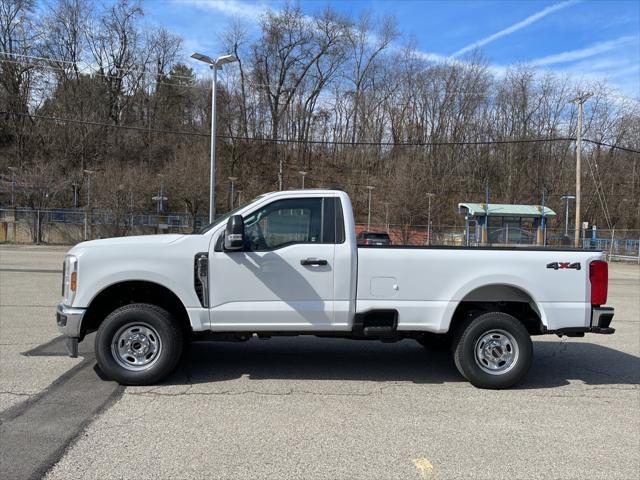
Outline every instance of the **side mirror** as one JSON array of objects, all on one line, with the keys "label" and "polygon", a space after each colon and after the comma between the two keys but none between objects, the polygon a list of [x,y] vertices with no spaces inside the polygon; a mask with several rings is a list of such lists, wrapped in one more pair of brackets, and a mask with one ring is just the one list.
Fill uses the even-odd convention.
[{"label": "side mirror", "polygon": [[228,220],[224,235],[224,251],[236,251],[244,248],[244,221],[242,215],[233,215]]}]

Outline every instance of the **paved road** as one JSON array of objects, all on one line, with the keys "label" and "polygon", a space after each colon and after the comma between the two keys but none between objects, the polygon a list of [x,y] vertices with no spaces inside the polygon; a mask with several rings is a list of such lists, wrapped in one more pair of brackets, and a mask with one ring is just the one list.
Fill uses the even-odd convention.
[{"label": "paved road", "polygon": [[243,343],[194,343],[177,372],[164,384],[154,387],[123,388],[100,379],[94,372],[91,342],[81,344],[84,359],[65,358],[53,324],[52,308],[59,293],[60,274],[44,271],[59,269],[63,250],[0,247],[0,428],[1,478],[26,478],[46,472],[47,479],[90,478],[471,478],[637,478],[640,466],[640,273],[638,266],[616,264],[611,267],[610,303],[616,307],[616,335],[566,339],[540,337],[534,341],[536,360],[527,380],[516,389],[500,392],[477,390],[461,380],[447,355],[430,353],[410,340],[394,344],[308,338],[283,338]]}]

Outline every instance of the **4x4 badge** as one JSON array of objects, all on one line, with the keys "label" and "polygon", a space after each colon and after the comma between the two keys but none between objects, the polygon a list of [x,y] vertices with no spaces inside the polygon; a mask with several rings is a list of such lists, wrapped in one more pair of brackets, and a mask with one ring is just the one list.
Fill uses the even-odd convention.
[{"label": "4x4 badge", "polygon": [[547,263],[547,268],[556,270],[563,269],[572,269],[581,270],[581,264],[578,262],[571,263],[569,262],[553,262],[548,264]]}]

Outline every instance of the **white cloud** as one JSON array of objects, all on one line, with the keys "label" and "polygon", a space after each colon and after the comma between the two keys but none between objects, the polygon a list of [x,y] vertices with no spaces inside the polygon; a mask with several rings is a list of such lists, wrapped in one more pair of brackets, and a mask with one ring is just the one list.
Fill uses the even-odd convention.
[{"label": "white cloud", "polygon": [[580,0],[567,0],[547,7],[542,10],[531,15],[523,20],[512,25],[500,31],[468,45],[459,50],[452,55],[454,57],[483,46],[505,36],[509,35],[526,27],[549,15],[550,14],[577,3]]},{"label": "white cloud", "polygon": [[416,50],[416,55],[423,60],[437,63],[442,62],[446,62],[451,60],[450,58],[444,55],[439,54],[432,52],[425,52],[420,50]]},{"label": "white cloud", "polygon": [[606,41],[597,43],[582,49],[568,51],[535,59],[530,62],[533,66],[541,66],[571,62],[588,58],[610,51],[624,45],[638,40],[638,37],[631,35],[624,36],[614,40]]},{"label": "white cloud", "polygon": [[[607,78],[612,85],[636,97],[640,81],[638,74],[637,49],[628,48],[634,41],[638,43],[638,37],[629,35],[610,40],[596,43],[581,49],[562,52],[530,60],[527,64],[540,68],[542,72],[570,74],[575,77],[593,80]],[[270,9],[276,11],[280,8],[281,3],[277,0],[262,0],[258,3],[241,0],[173,0],[177,3],[218,15],[221,19],[235,17],[245,20],[250,24],[256,25],[260,17]],[[433,52],[416,50],[415,54],[427,62],[466,65],[465,60],[454,57],[487,44],[521,29],[553,13],[579,2],[581,0],[568,0],[550,6],[503,30],[469,45],[450,56]],[[504,65],[489,63],[486,68],[497,77],[503,77],[507,71],[515,65]],[[192,50],[213,50],[207,43],[207,48],[195,39],[185,40],[185,48]],[[200,62],[194,62],[193,67],[200,73],[209,74]],[[392,48],[400,49],[400,45],[393,45]]]},{"label": "white cloud", "polygon": [[269,9],[268,5],[262,2],[249,3],[238,0],[177,0],[178,3],[218,13],[226,16],[242,18],[246,20],[257,21]]}]

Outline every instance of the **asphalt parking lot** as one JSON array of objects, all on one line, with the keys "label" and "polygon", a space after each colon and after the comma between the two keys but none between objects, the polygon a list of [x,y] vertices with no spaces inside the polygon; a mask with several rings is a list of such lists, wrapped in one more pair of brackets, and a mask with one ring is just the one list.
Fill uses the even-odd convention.
[{"label": "asphalt parking lot", "polygon": [[613,336],[588,335],[584,338],[536,337],[534,365],[525,382],[508,391],[479,391],[461,379],[447,354],[428,352],[415,342],[407,340],[396,344],[308,338],[253,339],[246,343],[199,343],[192,346],[175,374],[160,386],[124,388],[97,376],[91,341],[81,343],[81,358],[67,358],[55,328],[54,307],[60,292],[60,271],[65,248],[0,246],[0,478],[207,478],[399,478],[403,479],[512,478],[638,478],[640,467],[640,266],[628,264],[611,264],[609,304],[616,308]]}]

